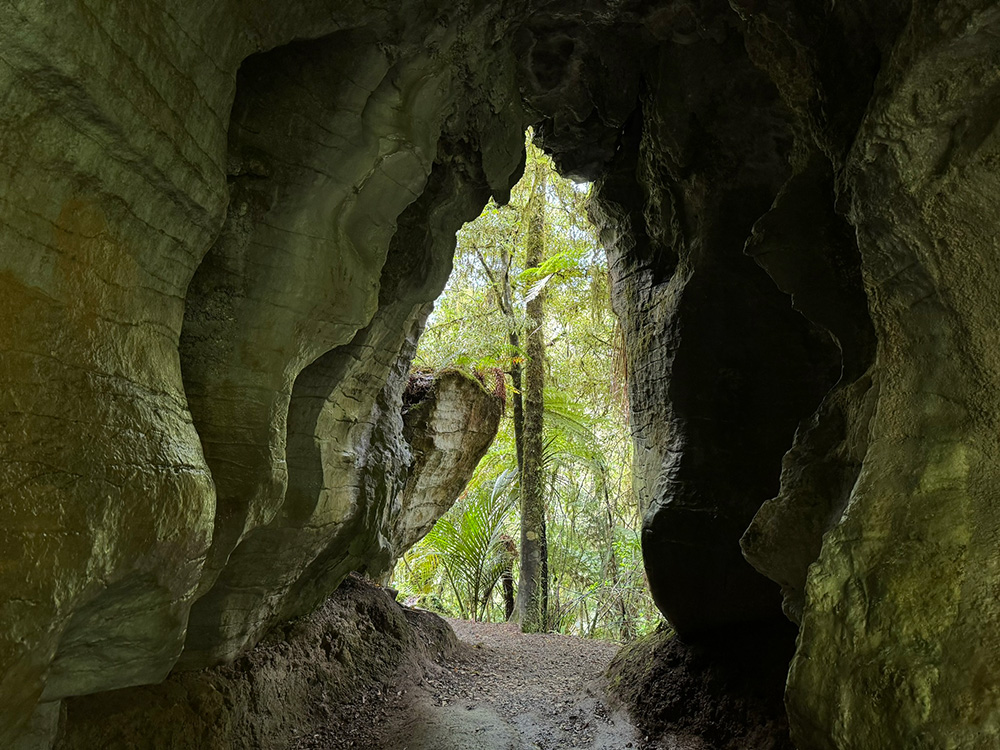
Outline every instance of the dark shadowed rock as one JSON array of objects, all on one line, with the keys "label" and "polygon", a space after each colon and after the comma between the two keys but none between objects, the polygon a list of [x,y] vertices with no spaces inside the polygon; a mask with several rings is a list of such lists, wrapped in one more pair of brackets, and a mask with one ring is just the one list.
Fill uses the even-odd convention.
[{"label": "dark shadowed rock", "polygon": [[[644,503],[643,550],[653,596],[682,637],[690,638],[735,625],[781,617],[777,588],[747,564],[738,542],[760,505],[777,491],[781,459],[800,420],[811,413],[836,377],[838,359],[832,341],[803,318],[763,270],[742,252],[754,223],[766,212],[789,174],[788,148],[792,138],[790,116],[767,77],[746,61],[738,32],[727,24],[720,29],[726,40],[706,39],[664,48],[650,72],[650,94],[643,101],[637,135],[620,151],[609,176],[598,183],[598,202],[594,210],[610,252],[615,307],[623,323],[629,364],[631,423],[636,446],[635,481]],[[630,201],[644,195],[645,212],[621,225]]]},{"label": "dark shadowed rock", "polygon": [[660,746],[720,750],[793,750],[783,700],[787,666],[794,649],[794,627],[786,621],[759,627],[749,626],[726,635],[723,640],[706,639],[694,645],[684,643],[667,628],[661,628],[621,650],[608,669],[612,695],[630,712],[645,735],[661,740]]}]

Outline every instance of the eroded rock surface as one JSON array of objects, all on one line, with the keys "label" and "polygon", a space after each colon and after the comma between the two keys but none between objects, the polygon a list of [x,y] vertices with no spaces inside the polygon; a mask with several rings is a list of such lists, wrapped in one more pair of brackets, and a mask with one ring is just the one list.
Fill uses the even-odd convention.
[{"label": "eroded rock surface", "polygon": [[233,660],[276,624],[316,607],[350,569],[388,566],[407,525],[397,513],[414,455],[404,436],[402,393],[416,335],[448,272],[455,231],[493,195],[502,200],[521,169],[523,128],[530,123],[566,173],[598,180],[594,211],[612,262],[615,303],[625,331],[645,560],[655,598],[684,639],[705,641],[786,615],[801,626],[786,693],[792,737],[801,749],[994,748],[1000,740],[999,515],[996,510],[998,406],[997,180],[1000,11],[987,0],[808,2],[731,0],[330,3],[220,0],[207,6],[170,0],[0,3],[0,543],[0,745],[46,741],[63,698],[161,681],[173,669]]},{"label": "eroded rock surface", "polygon": [[389,569],[402,554],[429,533],[434,524],[454,503],[469,482],[476,468],[496,436],[505,405],[505,392],[491,392],[476,378],[457,370],[445,370],[435,375],[423,373],[411,377],[404,398],[404,433],[414,457],[401,492],[389,517],[389,535],[393,556]]},{"label": "eroded rock surface", "polygon": [[[999,12],[993,4],[945,4],[932,8],[915,6],[885,68],[845,164],[851,218],[856,227],[878,346],[874,374],[879,399],[868,424],[868,446],[861,471],[839,523],[828,535],[808,578],[799,650],[790,674],[788,700],[800,745],[824,748],[890,745],[989,748],[1000,742],[998,560],[996,549],[1000,520],[996,513],[997,355],[997,210],[988,197],[997,189],[997,67]],[[860,688],[845,692],[834,687],[849,679]]]},{"label": "eroded rock surface", "polygon": [[[654,598],[678,631],[689,638],[735,625],[780,617],[778,589],[745,562],[738,541],[761,504],[778,491],[778,467],[800,419],[810,414],[836,378],[837,352],[828,338],[794,310],[766,272],[743,251],[754,222],[766,212],[789,174],[787,147],[792,138],[791,123],[774,87],[745,57],[741,38],[731,25],[723,22],[718,31],[726,40],[703,39],[688,45],[666,45],[648,71],[650,94],[642,102],[641,128],[611,166],[611,174],[599,183],[598,221],[606,228],[616,307],[625,332],[629,364],[631,424],[636,447],[635,480],[646,504],[643,532],[645,562]],[[631,223],[630,234],[615,238],[630,199],[646,193],[645,218]]]},{"label": "eroded rock surface", "polygon": [[[981,198],[993,192],[997,107],[993,92],[997,9],[986,3],[836,5],[824,10],[779,3],[734,3],[747,56],[769,81],[753,94],[750,74],[735,63],[711,74],[712,51],[692,72],[682,60],[696,56],[714,17],[705,3],[696,36],[674,51],[669,84],[683,91],[665,130],[661,94],[645,105],[633,136],[634,148],[615,157],[622,167],[605,178],[598,215],[614,253],[618,302],[631,343],[638,476],[646,483],[645,551],[654,593],[683,636],[694,637],[713,620],[688,620],[686,608],[702,619],[718,605],[697,600],[721,589],[703,582],[735,580],[686,561],[702,559],[679,548],[722,543],[738,569],[731,545],[740,523],[727,480],[740,490],[761,489],[742,509],[747,513],[779,485],[774,457],[799,423],[794,445],[783,461],[780,491],[759,510],[741,542],[749,560],[784,589],[785,611],[802,625],[786,691],[793,740],[801,748],[992,747],[998,742],[995,569],[996,518],[987,513],[993,450],[984,447],[996,421],[991,393],[996,323],[991,287],[996,268],[994,211]],[[753,327],[766,316],[768,293],[749,289],[750,274],[726,295],[711,296],[741,264],[734,254],[703,291],[698,274],[717,245],[709,240],[728,229],[802,314],[838,351],[795,357],[795,336],[778,346],[779,326]],[[748,604],[737,595],[714,622],[767,615],[757,593]],[[692,359],[692,335],[714,336],[724,351]],[[725,358],[745,348],[759,349],[731,369],[739,385],[725,390]],[[761,461],[749,468],[724,453],[728,444]],[[726,113],[745,95],[755,99],[738,123]],[[711,215],[711,197],[720,191],[731,200],[726,214]],[[754,371],[777,384],[774,391],[754,390]],[[689,511],[707,530],[682,525],[681,511]],[[823,361],[837,366],[821,378],[809,375]],[[741,175],[753,175],[752,193],[740,193]],[[750,233],[738,217],[758,213]],[[741,395],[720,409],[726,392]],[[692,576],[702,589],[684,590]]]},{"label": "eroded rock surface", "polygon": [[[516,179],[527,115],[511,95],[516,61],[508,46],[491,44],[506,22],[490,3],[373,9],[306,2],[280,9],[267,3],[220,3],[209,9],[153,0],[117,7],[86,1],[70,9],[6,4],[0,8],[3,49],[2,304],[0,426],[3,539],[0,545],[0,744],[8,746],[42,700],[46,717],[60,698],[162,680],[179,661],[191,667],[233,658],[273,623],[316,606],[347,571],[389,556],[379,526],[408,464],[398,406],[414,336],[427,307],[445,284],[456,229]],[[471,66],[470,47],[489,65]]]}]

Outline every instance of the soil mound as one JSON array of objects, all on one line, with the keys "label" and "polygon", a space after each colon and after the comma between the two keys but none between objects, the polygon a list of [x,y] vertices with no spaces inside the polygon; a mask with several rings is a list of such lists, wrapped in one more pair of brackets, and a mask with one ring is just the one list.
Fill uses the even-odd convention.
[{"label": "soil mound", "polygon": [[625,648],[616,656],[609,670],[610,692],[625,707],[646,736],[657,738],[658,746],[668,748],[684,747],[693,750],[793,750],[783,698],[788,666],[794,650],[795,629],[789,624],[780,622],[766,628],[747,628],[740,635],[688,643],[681,641],[667,628],[663,628]]},{"label": "soil mound", "polygon": [[324,728],[352,721],[356,706],[370,700],[368,696],[383,693],[385,684],[420,680],[427,662],[449,656],[459,645],[449,625],[433,614],[400,607],[389,592],[351,575],[316,612],[273,630],[255,649],[229,666],[171,675],[164,683],[75,698],[67,702],[58,750],[263,750],[292,748],[321,735]]}]

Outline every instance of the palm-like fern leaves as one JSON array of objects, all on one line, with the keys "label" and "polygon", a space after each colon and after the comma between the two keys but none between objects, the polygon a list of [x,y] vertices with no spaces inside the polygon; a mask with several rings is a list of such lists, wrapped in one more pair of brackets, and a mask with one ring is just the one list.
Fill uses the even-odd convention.
[{"label": "palm-like fern leaves", "polygon": [[425,539],[424,544],[440,561],[458,603],[461,617],[481,620],[485,614],[492,593],[503,572],[510,567],[510,554],[503,542],[504,524],[513,506],[512,490],[516,474],[516,470],[507,470],[480,491],[467,496],[439,521]]}]

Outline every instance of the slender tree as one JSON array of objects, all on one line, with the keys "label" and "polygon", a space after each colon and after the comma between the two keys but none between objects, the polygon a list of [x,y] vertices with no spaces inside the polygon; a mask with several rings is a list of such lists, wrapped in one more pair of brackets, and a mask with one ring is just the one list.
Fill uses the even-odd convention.
[{"label": "slender tree", "polygon": [[[543,467],[543,426],[545,370],[545,343],[544,320],[545,279],[538,279],[529,294],[526,304],[524,416],[521,482],[521,548],[520,553],[519,616],[523,632],[541,632],[547,628],[547,560],[545,540],[545,501]],[[547,168],[539,158],[533,164],[533,188],[527,209],[526,267],[539,268],[545,259],[545,208],[547,189]]]},{"label": "slender tree", "polygon": [[[524,421],[521,402],[530,388],[526,382],[528,361],[543,362],[544,436],[542,447],[545,491],[540,578],[528,579],[513,563],[519,559],[520,513],[509,515],[498,583],[483,595],[470,597],[463,579],[455,578],[457,565],[443,565],[445,557],[457,557],[460,549],[434,554],[426,540],[408,555],[409,566],[401,571],[401,590],[449,611],[473,616],[467,600],[476,599],[479,618],[508,619],[518,610],[512,597],[516,580],[538,580],[546,622],[538,628],[628,640],[656,625],[658,616],[643,585],[637,514],[631,490],[631,453],[620,390],[621,372],[613,367],[621,339],[608,305],[607,264],[585,215],[586,189],[557,177],[548,159],[528,144],[528,169],[506,206],[490,203],[479,220],[461,230],[453,276],[421,341],[418,358],[426,367],[503,368],[511,374],[511,407],[498,438],[470,484],[470,493],[509,471],[509,500],[520,505]],[[543,291],[545,341],[543,356],[525,357],[529,331],[541,332],[538,323],[529,323],[526,306]],[[545,195],[544,217],[533,225],[543,231],[542,253],[527,259],[531,206],[539,206],[535,195]],[[465,509],[457,507],[448,513],[464,537],[473,529],[459,520]],[[538,178],[536,161],[543,161],[547,170],[544,192]],[[545,582],[551,590],[546,603]]]},{"label": "slender tree", "polygon": [[515,614],[515,592],[513,572],[513,564],[517,556],[517,546],[512,538],[505,536],[503,540],[504,568],[501,577],[504,605],[504,619],[509,622]]},{"label": "slender tree", "polygon": [[500,270],[495,272],[479,246],[474,247],[478,259],[493,289],[498,308],[507,326],[507,334],[510,351],[510,367],[508,371],[512,382],[513,418],[516,456],[519,475],[523,470],[523,429],[524,421],[523,398],[523,372],[520,335],[515,314],[511,278],[511,271],[514,260],[514,254],[509,243],[503,242],[501,252],[502,256]]}]

